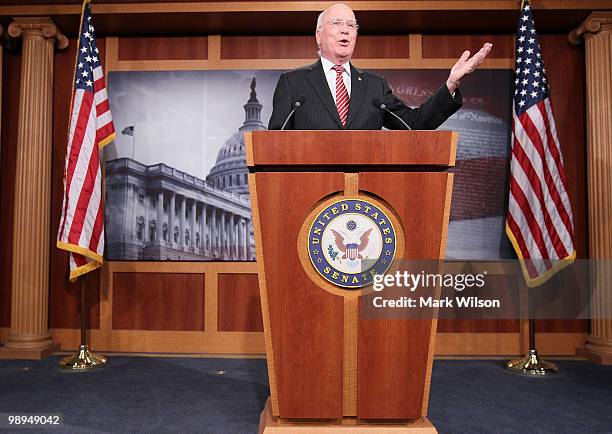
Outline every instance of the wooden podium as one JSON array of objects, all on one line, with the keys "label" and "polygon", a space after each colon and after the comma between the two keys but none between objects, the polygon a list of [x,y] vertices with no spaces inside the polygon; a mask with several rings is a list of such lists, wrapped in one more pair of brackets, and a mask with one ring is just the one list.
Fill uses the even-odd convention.
[{"label": "wooden podium", "polygon": [[[256,131],[245,134],[245,139],[259,278],[271,396],[262,415],[260,430],[267,432],[370,432],[402,432],[407,429],[436,432],[426,417],[437,319],[365,319],[358,313],[368,287],[344,288],[368,275],[355,275],[316,270],[320,253],[337,254],[338,243],[317,249],[317,224],[322,225],[346,204],[363,209],[356,204],[370,204],[380,215],[369,219],[382,228],[388,224],[395,234],[395,240],[381,238],[380,254],[393,243],[395,259],[444,259],[453,177],[444,170],[455,165],[457,134],[450,131]],[[356,224],[347,213],[344,218],[349,232]],[[344,264],[354,263],[347,243]],[[381,219],[386,214],[391,224]]]}]

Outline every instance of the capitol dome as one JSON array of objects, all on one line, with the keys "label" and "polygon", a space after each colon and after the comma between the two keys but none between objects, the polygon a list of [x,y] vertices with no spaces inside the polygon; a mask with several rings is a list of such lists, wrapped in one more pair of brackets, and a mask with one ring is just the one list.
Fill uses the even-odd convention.
[{"label": "capitol dome", "polygon": [[220,188],[240,194],[248,194],[248,170],[246,164],[246,154],[244,142],[244,131],[265,130],[266,128],[261,121],[261,113],[262,105],[259,103],[255,89],[257,80],[253,78],[250,86],[251,90],[249,101],[244,105],[245,115],[245,121],[238,131],[228,138],[219,150],[215,164],[206,178],[207,182]]}]

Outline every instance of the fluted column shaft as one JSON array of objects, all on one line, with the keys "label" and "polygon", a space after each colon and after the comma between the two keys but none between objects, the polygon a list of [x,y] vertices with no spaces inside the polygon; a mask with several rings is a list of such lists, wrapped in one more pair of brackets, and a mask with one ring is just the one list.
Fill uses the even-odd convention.
[{"label": "fluted column shaft", "polygon": [[170,192],[170,197],[168,210],[169,216],[168,239],[171,247],[175,245],[174,237],[175,231],[175,214],[176,200],[176,196],[175,192]]},{"label": "fluted column shaft", "polygon": [[192,199],[191,202],[190,218],[189,220],[190,232],[189,237],[190,235],[190,246],[191,248],[195,248],[195,244],[196,236],[195,238],[196,226],[196,203],[195,199]]},{"label": "fluted column shaft", "polygon": [[236,259],[235,254],[235,248],[237,243],[235,235],[236,233],[236,226],[235,222],[236,216],[230,213],[229,216],[228,226],[229,236],[229,241],[228,246],[229,250],[228,254],[230,259]]},{"label": "fluted column shaft", "polygon": [[[610,169],[612,165],[612,12],[593,12],[583,24],[570,35],[572,42],[579,42],[580,37],[584,38],[586,46],[587,106],[587,166],[589,233],[590,259],[612,261],[612,173]],[[609,266],[598,266],[593,297],[591,301],[591,332],[584,347],[577,352],[598,363],[612,364],[612,275],[608,272]]]},{"label": "fluted column shaft", "polygon": [[244,260],[248,260],[249,258],[248,252],[249,240],[249,236],[248,227],[249,229],[248,220],[246,219],[242,219],[243,227],[242,225],[243,239],[243,256]]},{"label": "fluted column shaft", "polygon": [[225,211],[221,210],[220,221],[220,253],[222,257],[225,257],[225,242],[226,236]]},{"label": "fluted column shaft", "polygon": [[243,219],[240,217],[238,217],[237,222],[237,235],[238,240],[237,245],[237,258],[238,260],[242,260],[246,259],[243,256],[244,250],[243,245],[244,247],[244,242]]},{"label": "fluted column shaft", "polygon": [[186,217],[185,219],[186,211],[186,197],[182,196],[180,199],[179,223],[179,237],[178,242],[179,246],[185,246],[185,235]]},{"label": "fluted column shaft", "polygon": [[253,224],[251,219],[247,219],[246,232],[247,241],[246,242],[247,260],[249,260],[255,259],[254,257],[254,253],[251,248],[251,239],[250,235],[252,230],[252,224]]},{"label": "fluted column shaft", "polygon": [[217,215],[216,208],[212,208],[211,211],[211,251],[215,253],[217,253]]},{"label": "fluted column shaft", "polygon": [[40,358],[56,347],[51,338],[48,323],[50,221],[53,81],[54,44],[58,40],[60,49],[67,47],[67,40],[49,18],[18,18],[7,27],[9,35],[23,38],[16,161],[11,302],[11,326],[5,349],[16,358]]},{"label": "fluted column shaft", "polygon": [[155,245],[161,245],[163,240],[163,206],[164,194],[162,189],[158,194],[156,206],[157,215],[156,226],[156,234]]},{"label": "fluted column shaft", "polygon": [[206,204],[202,202],[202,205],[200,213],[200,248],[202,252],[206,252],[207,223],[206,218],[207,215],[206,210]]}]

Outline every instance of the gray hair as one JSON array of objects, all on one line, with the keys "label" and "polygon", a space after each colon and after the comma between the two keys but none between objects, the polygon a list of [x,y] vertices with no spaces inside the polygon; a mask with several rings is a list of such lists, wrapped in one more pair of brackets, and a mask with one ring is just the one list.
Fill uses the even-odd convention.
[{"label": "gray hair", "polygon": [[325,25],[324,21],[323,23],[324,15],[326,11],[324,9],[318,16],[316,26],[316,31],[317,31]]}]

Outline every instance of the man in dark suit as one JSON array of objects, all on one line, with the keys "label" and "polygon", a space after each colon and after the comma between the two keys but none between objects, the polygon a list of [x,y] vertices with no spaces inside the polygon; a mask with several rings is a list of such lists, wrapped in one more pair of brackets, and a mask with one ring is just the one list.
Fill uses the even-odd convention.
[{"label": "man in dark suit", "polygon": [[309,130],[366,129],[405,129],[404,125],[391,114],[380,108],[381,104],[397,115],[413,129],[435,129],[462,106],[462,97],[458,87],[462,78],[473,71],[484,59],[492,47],[489,43],[484,44],[480,51],[470,58],[467,50],[452,68],[447,81],[441,88],[418,108],[409,108],[393,94],[384,78],[373,73],[355,68],[350,62],[356,42],[358,28],[353,11],[345,4],[336,4],[321,13],[317,21],[316,40],[319,48],[320,60],[311,65],[284,73],[280,77],[275,90],[273,102],[273,110],[268,129],[280,129],[292,110],[299,105],[284,129]]}]

